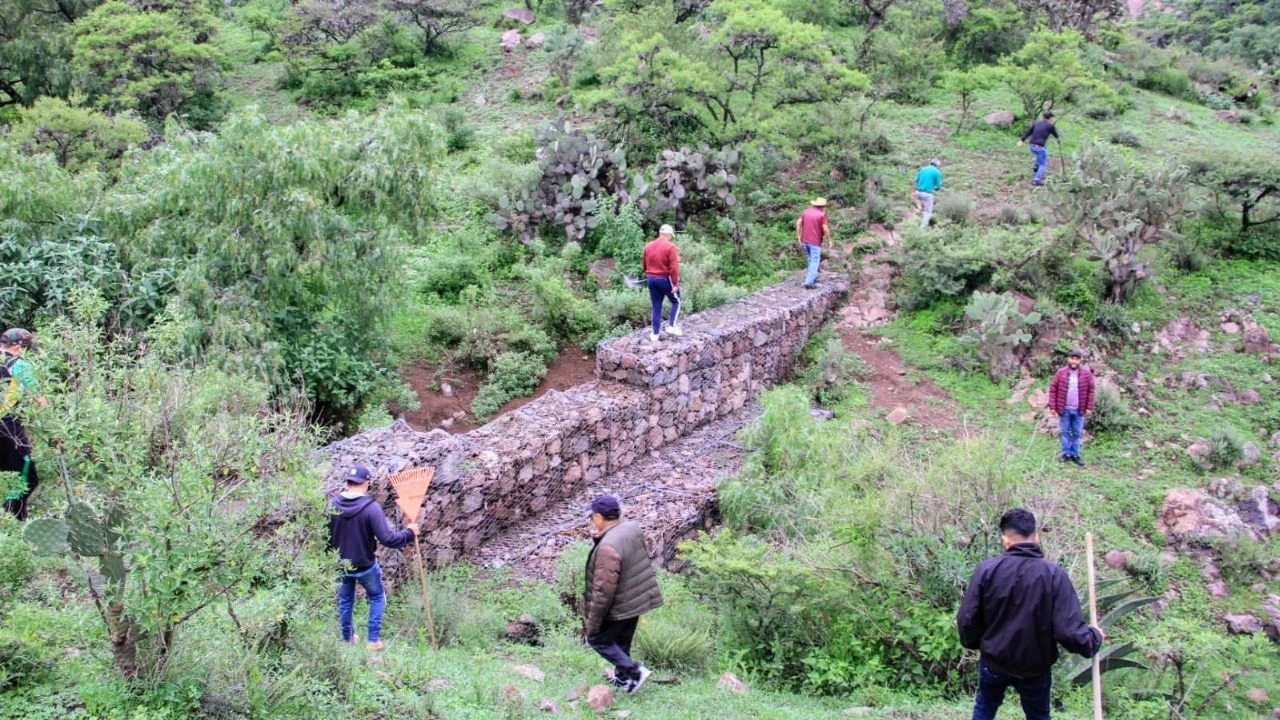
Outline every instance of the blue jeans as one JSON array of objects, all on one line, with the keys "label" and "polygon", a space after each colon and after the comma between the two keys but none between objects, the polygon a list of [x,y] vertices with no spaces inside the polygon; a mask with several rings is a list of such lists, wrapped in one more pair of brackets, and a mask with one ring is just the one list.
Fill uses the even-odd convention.
[{"label": "blue jeans", "polygon": [[382,581],[382,570],[376,562],[371,566],[360,572],[341,575],[338,580],[338,588],[337,595],[340,626],[343,641],[352,641],[354,636],[353,615],[355,600],[355,587],[358,582],[364,589],[369,602],[368,632],[367,636],[368,642],[377,642],[380,638],[380,632],[386,601],[385,592]]},{"label": "blue jeans", "polygon": [[1047,148],[1039,145],[1031,144],[1030,149],[1035,158],[1036,169],[1034,179],[1034,184],[1042,184],[1048,169],[1048,155]]},{"label": "blue jeans", "polygon": [[805,247],[807,255],[807,271],[804,284],[807,286],[812,286],[816,283],[818,275],[821,258],[821,246],[806,244]]},{"label": "blue jeans", "polygon": [[1060,417],[1060,433],[1062,453],[1070,458],[1079,457],[1081,440],[1084,424],[1084,415],[1077,410],[1064,410]]},{"label": "blue jeans", "polygon": [[599,632],[588,637],[588,644],[607,661],[614,665],[616,678],[620,680],[639,679],[641,665],[630,657],[631,647],[638,623],[639,617],[618,621],[604,621]]},{"label": "blue jeans", "polygon": [[990,666],[984,657],[979,664],[979,685],[972,720],[994,720],[1001,705],[1008,688],[1012,687],[1019,693],[1022,708],[1027,720],[1050,720],[1050,711],[1052,674],[1048,673],[1030,678],[1018,678],[1004,674]]},{"label": "blue jeans", "polygon": [[660,334],[662,327],[662,313],[664,300],[669,300],[672,306],[668,326],[677,326],[680,307],[679,291],[673,288],[670,278],[665,276],[649,276],[647,281],[652,307],[652,326],[654,335]]}]

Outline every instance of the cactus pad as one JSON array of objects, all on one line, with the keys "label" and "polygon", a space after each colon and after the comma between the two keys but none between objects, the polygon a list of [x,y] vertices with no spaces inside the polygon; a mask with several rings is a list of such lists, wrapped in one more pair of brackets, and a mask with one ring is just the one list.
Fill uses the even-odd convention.
[{"label": "cactus pad", "polygon": [[78,555],[91,557],[100,555],[104,551],[105,543],[105,534],[103,526],[93,509],[84,502],[75,502],[68,509],[66,518],[69,531],[68,538],[72,551]]},{"label": "cactus pad", "polygon": [[59,519],[41,518],[29,522],[25,527],[22,535],[24,540],[32,545],[36,554],[48,556],[63,554],[69,549],[68,536],[69,531],[67,523]]},{"label": "cactus pad", "polygon": [[99,569],[108,582],[110,590],[118,593],[123,589],[126,572],[123,557],[118,553],[107,551],[101,554],[99,558]]}]

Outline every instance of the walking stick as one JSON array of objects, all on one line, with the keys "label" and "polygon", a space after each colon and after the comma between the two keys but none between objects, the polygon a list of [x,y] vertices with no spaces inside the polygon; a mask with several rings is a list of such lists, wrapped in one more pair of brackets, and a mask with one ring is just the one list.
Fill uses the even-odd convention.
[{"label": "walking stick", "polygon": [[1065,156],[1061,148],[1061,143],[1059,138],[1055,138],[1055,143],[1057,146],[1059,151],[1060,165],[1060,174],[1065,174]]},{"label": "walking stick", "polygon": [[[389,482],[397,493],[396,503],[405,517],[416,520],[424,501],[435,471],[433,467],[406,470],[390,477]],[[420,581],[422,600],[431,643],[433,650],[438,650],[437,638],[435,633],[428,587],[422,562],[418,533],[414,533],[414,555]]]},{"label": "walking stick", "polygon": [[[1086,550],[1088,558],[1088,571],[1090,614],[1091,627],[1097,627],[1098,622],[1096,596],[1096,579],[1095,562],[1093,546],[1093,536],[1090,531],[1086,536]],[[1092,660],[1092,676],[1094,715],[1095,720],[1103,720],[1102,692],[1100,658],[1099,653],[1095,653]]]}]

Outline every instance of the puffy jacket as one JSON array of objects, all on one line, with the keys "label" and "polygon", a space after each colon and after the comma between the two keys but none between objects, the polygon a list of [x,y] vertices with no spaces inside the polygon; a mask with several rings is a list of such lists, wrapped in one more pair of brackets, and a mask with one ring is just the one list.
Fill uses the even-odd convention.
[{"label": "puffy jacket", "polygon": [[652,563],[639,525],[630,521],[624,521],[608,529],[596,539],[586,562],[584,606],[588,636],[598,633],[606,620],[617,621],[632,618],[660,607],[663,602]]},{"label": "puffy jacket", "polygon": [[961,644],[966,648],[980,650],[984,658],[999,671],[1015,677],[1035,677],[1048,672],[1057,660],[1059,643],[1069,651],[1090,658],[1101,646],[1101,637],[1084,621],[1079,598],[1066,573],[1060,566],[1046,561],[1038,544],[1026,543],[1012,546],[1004,555],[981,562],[973,574],[958,613],[957,622]]},{"label": "puffy jacket", "polygon": [[[1066,366],[1058,370],[1051,383],[1049,390],[1048,407],[1057,414],[1061,414],[1065,410],[1069,385],[1070,367]],[[1094,410],[1095,394],[1095,382],[1093,374],[1087,366],[1082,364],[1079,369],[1078,391],[1079,409],[1081,413]]]}]

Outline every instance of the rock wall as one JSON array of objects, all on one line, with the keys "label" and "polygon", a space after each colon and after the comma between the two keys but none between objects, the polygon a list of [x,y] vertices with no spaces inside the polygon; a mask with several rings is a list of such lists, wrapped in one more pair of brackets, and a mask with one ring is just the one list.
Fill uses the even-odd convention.
[{"label": "rock wall", "polygon": [[[452,435],[442,430],[420,433],[401,422],[340,441],[317,451],[327,466],[326,493],[337,491],[349,466],[364,463],[376,472],[375,496],[392,508],[385,476],[411,467],[434,466],[437,471],[421,516],[423,554],[431,563],[442,564],[471,552],[506,527],[542,512],[555,502],[575,495],[600,477],[626,467],[649,452],[741,407],[762,388],[784,378],[809,338],[848,295],[848,278],[832,277],[807,291],[796,281],[768,288],[724,306],[685,318],[683,338],[664,337],[658,345],[647,343],[647,330],[600,344],[597,350],[597,381],[549,393],[464,435]],[[393,575],[399,558],[387,558],[385,564]]]}]

